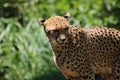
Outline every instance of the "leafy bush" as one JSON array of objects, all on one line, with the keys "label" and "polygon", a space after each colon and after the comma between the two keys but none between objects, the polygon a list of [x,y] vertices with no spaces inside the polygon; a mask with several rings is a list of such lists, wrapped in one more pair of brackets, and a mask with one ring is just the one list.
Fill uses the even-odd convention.
[{"label": "leafy bush", "polygon": [[[19,23],[12,19],[12,20],[1,19],[1,21],[3,21],[1,25],[7,24],[5,29],[4,25],[2,28],[1,26],[2,30],[1,32],[0,30],[1,35],[0,36],[0,58],[0,73],[3,74],[4,74],[4,79],[7,80],[22,80],[26,79],[28,80],[33,79],[35,78],[36,80],[41,77],[43,78],[41,79],[44,80],[48,80],[48,78],[44,77],[41,76],[44,76],[45,74],[49,77],[51,77],[51,80],[54,79],[53,77],[55,77],[56,73],[60,73],[56,71],[57,69],[54,64],[51,55],[52,57],[52,52],[49,46],[47,45],[49,45],[44,33],[43,34],[43,29],[39,26],[36,20],[37,19],[30,20],[26,26],[27,27],[22,27]],[[53,74],[50,73],[52,72]],[[48,75],[49,74],[50,74],[52,75]],[[50,76],[54,76],[52,77]]]}]

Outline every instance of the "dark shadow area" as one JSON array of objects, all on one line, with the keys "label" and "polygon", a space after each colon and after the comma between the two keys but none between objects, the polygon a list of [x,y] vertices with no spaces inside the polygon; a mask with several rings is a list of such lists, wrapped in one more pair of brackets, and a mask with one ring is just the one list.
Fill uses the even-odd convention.
[{"label": "dark shadow area", "polygon": [[62,72],[56,71],[51,71],[51,73],[49,74],[42,75],[38,75],[31,80],[66,80],[65,77],[60,73]]},{"label": "dark shadow area", "polygon": [[108,23],[108,26],[110,26],[117,29],[120,29],[120,8],[116,7],[114,7],[111,11],[111,15],[114,15],[117,19],[119,21],[115,24]]},{"label": "dark shadow area", "polygon": [[[32,80],[66,80],[64,76],[61,72],[57,71],[52,71],[51,74],[41,75],[39,75],[33,78]],[[100,74],[96,74],[95,76],[95,80],[105,80]]]},{"label": "dark shadow area", "polygon": [[95,76],[95,80],[105,80],[100,74],[96,74]]}]

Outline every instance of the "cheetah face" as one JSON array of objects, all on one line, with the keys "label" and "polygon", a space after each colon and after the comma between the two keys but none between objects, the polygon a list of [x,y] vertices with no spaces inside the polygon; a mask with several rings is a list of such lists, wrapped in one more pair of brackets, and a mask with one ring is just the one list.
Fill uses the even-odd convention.
[{"label": "cheetah face", "polygon": [[68,19],[70,18],[70,14],[68,12],[64,17],[58,16],[54,16],[45,21],[44,19],[39,19],[39,22],[44,26],[44,30],[46,33],[47,37],[48,37],[51,44],[56,45],[61,45],[67,42],[68,38],[67,34],[69,33],[69,26]]},{"label": "cheetah face", "polygon": [[67,33],[69,29],[69,27],[67,27],[61,30],[59,29],[54,30],[50,30],[47,32],[46,33],[49,39],[52,44],[56,44],[61,45],[67,42],[68,38]]}]

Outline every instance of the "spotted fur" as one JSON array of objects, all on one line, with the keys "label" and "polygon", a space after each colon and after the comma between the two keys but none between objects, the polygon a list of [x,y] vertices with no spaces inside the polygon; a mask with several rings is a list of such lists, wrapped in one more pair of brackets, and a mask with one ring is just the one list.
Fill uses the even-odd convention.
[{"label": "spotted fur", "polygon": [[63,17],[59,16],[54,16],[45,21],[39,20],[43,25],[43,26],[52,48],[54,52],[54,59],[57,65],[60,70],[65,76],[67,80],[95,80],[95,74],[100,74],[107,80],[120,80],[120,31],[112,28],[102,27],[98,27],[98,26],[91,28],[81,28],[74,26],[73,26],[68,23],[68,19],[70,18],[70,14],[68,14]]}]

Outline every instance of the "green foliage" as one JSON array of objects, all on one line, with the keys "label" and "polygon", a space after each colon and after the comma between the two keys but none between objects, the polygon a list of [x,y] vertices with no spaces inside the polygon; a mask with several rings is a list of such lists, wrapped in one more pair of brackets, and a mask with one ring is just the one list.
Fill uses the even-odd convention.
[{"label": "green foliage", "polygon": [[[48,78],[44,77],[41,76],[44,76],[45,74],[49,77],[51,77],[51,80],[55,78],[53,78],[55,76],[52,76],[57,74],[55,73],[59,73],[53,62],[52,56],[52,52],[49,46],[48,41],[45,36],[44,32],[43,31],[37,22],[36,19],[32,19],[27,23],[26,27],[22,27],[22,25],[17,22],[13,19],[10,20],[6,19],[1,19],[1,24],[0,39],[0,73],[3,74],[4,74],[4,79],[7,80],[22,80],[26,79],[28,80],[32,79],[34,80],[34,78],[39,80],[39,78],[42,77],[42,79],[43,80],[48,80]],[[2,25],[6,24],[6,27],[2,26]],[[51,76],[47,74],[50,74],[53,73]]]},{"label": "green foliage", "polygon": [[[39,25],[38,21],[37,21],[39,17],[48,18],[53,15],[63,15],[67,12],[70,12],[72,17],[71,18],[70,23],[82,27],[88,27],[97,25],[104,26],[114,27],[115,28],[120,29],[120,1],[118,0],[70,0],[41,0],[28,0],[30,1],[24,0],[25,1],[19,0],[9,0],[11,1],[6,0],[2,0],[1,2],[0,0],[0,9],[2,9],[8,7],[17,7],[19,11],[17,16],[13,18],[5,18],[4,19],[2,10],[0,10],[0,16],[1,14],[0,23],[0,80],[64,80],[64,77],[59,71],[56,67],[55,63],[53,61],[52,54],[52,50],[51,50],[47,39],[42,27]],[[21,24],[17,21],[21,18],[22,20],[22,24]],[[6,14],[7,15],[11,13]]]},{"label": "green foliage", "polygon": [[[120,19],[119,12],[120,14],[120,1],[118,0],[88,0],[90,1],[86,0],[75,0],[77,1],[71,0],[73,1],[65,0],[50,0],[46,1],[42,0],[38,1],[40,0],[37,0],[29,2],[24,2],[22,7],[19,7],[20,11],[24,16],[24,20],[28,21],[28,20],[34,16],[32,15],[36,15],[33,17],[39,17],[48,18],[52,15],[63,15],[68,12],[70,12],[72,17],[71,19],[71,23],[73,23],[79,26],[84,27],[88,27],[97,25],[104,26],[114,27],[120,29],[119,27]],[[21,6],[21,4],[17,5],[20,6]],[[30,14],[27,16],[25,15]]]}]

